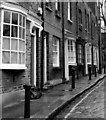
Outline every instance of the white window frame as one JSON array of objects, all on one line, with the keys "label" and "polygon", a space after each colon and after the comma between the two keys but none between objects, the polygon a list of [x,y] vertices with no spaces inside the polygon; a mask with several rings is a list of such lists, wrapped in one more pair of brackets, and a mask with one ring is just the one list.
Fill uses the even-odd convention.
[{"label": "white window frame", "polygon": [[[72,24],[72,10],[70,13],[70,3],[73,4],[70,2],[68,2],[68,22],[69,20]],[[72,4],[71,6],[71,11],[72,9]]]},{"label": "white window frame", "polygon": [[87,63],[90,64],[91,64],[91,48],[90,44],[87,48]]},{"label": "white window frame", "polygon": [[[0,69],[26,69],[26,14],[23,13],[25,12],[18,12],[17,8],[15,12],[15,8],[14,10],[10,8],[9,10],[8,8],[8,10],[4,8],[4,9],[1,10],[1,17],[2,15],[1,20],[1,54],[0,65]],[[5,23],[3,22],[4,18],[4,11],[8,11],[12,13],[10,14],[15,13],[19,14],[18,15],[18,26],[17,24],[18,30],[18,37],[14,37],[9,36],[8,38],[10,38],[10,44],[11,44],[11,39],[13,38],[14,40],[16,38],[18,41],[18,50],[14,51],[16,50],[11,50],[11,47],[10,49],[8,50],[7,51],[9,51],[17,52],[18,55],[18,57],[20,52],[22,53],[23,52],[23,53],[25,57],[24,56],[25,63],[23,64],[19,64],[19,56],[17,59],[18,59],[18,63],[14,64],[4,64],[2,61],[2,56],[3,58],[2,53],[4,51],[6,51],[6,50],[5,50],[2,49],[3,41],[3,37],[6,38],[6,36],[3,36],[3,24],[7,24],[11,26],[12,25],[14,24],[9,23],[11,24]],[[24,51],[20,51],[19,50],[19,38],[20,40],[19,35],[19,16],[20,14],[25,17],[25,27],[22,28],[25,30],[25,38],[23,40],[25,43],[25,47]],[[12,18],[10,18],[11,20],[12,22]],[[11,35],[11,30],[10,33]],[[20,9],[19,11],[21,11]],[[12,46],[10,45],[10,47]],[[10,53],[11,55],[11,52]]]},{"label": "white window frame", "polygon": [[[60,53],[59,48],[59,44],[60,40],[58,38],[54,37],[53,36],[53,67],[59,67],[60,66],[60,62],[58,61],[60,61],[59,56],[59,51]],[[58,64],[55,64],[54,59],[54,53],[57,53],[56,63]],[[56,40],[56,44],[54,44],[54,40]],[[55,48],[55,46],[57,50],[58,51],[54,50]]]},{"label": "white window frame", "polygon": [[[75,41],[68,39],[68,45],[67,43],[68,47],[68,64],[75,64],[76,62],[76,52]],[[69,59],[70,57],[70,61]],[[71,43],[71,44],[70,45],[70,43]],[[73,54],[73,55],[72,56],[72,54]],[[73,59],[73,60],[72,61],[72,59]]]},{"label": "white window frame", "polygon": [[58,7],[58,4],[60,4],[59,0],[56,0],[55,5],[56,10],[59,11],[60,11]]}]

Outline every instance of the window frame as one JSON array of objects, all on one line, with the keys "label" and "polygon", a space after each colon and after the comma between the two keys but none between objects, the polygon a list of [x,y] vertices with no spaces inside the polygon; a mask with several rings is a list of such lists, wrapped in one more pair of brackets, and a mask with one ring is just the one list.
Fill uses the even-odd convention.
[{"label": "window frame", "polygon": [[[68,39],[67,48],[68,46],[68,64],[72,65],[70,64],[76,64],[76,52],[75,41]],[[69,59],[70,56],[70,61]],[[70,43],[71,43],[71,44],[70,45]],[[73,55],[72,56],[72,54],[73,54]],[[73,59],[73,60],[72,61],[72,59]]]},{"label": "window frame", "polygon": [[[1,17],[2,15],[1,20],[1,54],[0,65],[0,69],[26,69],[26,14],[23,14],[25,13],[19,11],[19,13],[17,10],[15,11],[16,10],[6,9],[5,8],[1,10]],[[11,52],[9,54],[13,53],[12,52],[17,54],[17,63],[13,64],[14,63],[8,63],[10,64],[3,63],[3,51]],[[3,25],[7,25],[6,24],[10,26],[11,27],[10,31],[10,35],[11,33],[12,26],[17,26],[17,31],[18,29],[17,33],[17,37],[12,37],[11,35],[9,36],[4,36],[3,33],[3,29],[4,31]],[[24,34],[24,38],[23,40],[20,38],[19,37],[19,27],[22,27],[19,25],[19,16],[22,15],[22,19],[24,16],[25,20],[25,24],[24,24],[25,26],[21,29],[24,29],[25,33]],[[10,48],[8,50],[4,49],[3,48],[3,38],[9,38],[10,40]],[[5,11],[10,12],[11,16],[10,17],[10,23],[5,23],[4,20],[4,13]],[[16,25],[15,25],[11,23],[12,21],[12,14],[14,13],[18,14],[18,24]],[[17,39],[16,40],[18,43],[17,47],[18,46],[17,50],[12,50],[11,45],[12,38],[13,39]],[[23,53],[24,57],[24,64],[20,64],[19,61],[19,53]],[[24,50],[22,51],[18,50],[20,49],[19,46],[19,41],[21,40],[24,41]],[[10,62],[11,60],[11,55],[10,57]]]},{"label": "window frame", "polygon": [[[53,67],[60,67],[60,53],[59,55],[60,51],[60,39],[54,36],[53,35]],[[57,57],[56,62],[57,64],[54,63],[54,53],[57,52]],[[57,51],[54,51],[55,48],[54,47],[56,47],[57,46]],[[54,40],[56,40],[57,45],[55,43],[54,45]]]},{"label": "window frame", "polygon": [[68,21],[72,23],[73,22],[72,19],[72,2],[68,2]]}]

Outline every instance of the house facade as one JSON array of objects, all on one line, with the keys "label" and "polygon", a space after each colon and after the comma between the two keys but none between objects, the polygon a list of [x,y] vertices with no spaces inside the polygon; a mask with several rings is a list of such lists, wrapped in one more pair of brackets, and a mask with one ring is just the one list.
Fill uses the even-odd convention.
[{"label": "house facade", "polygon": [[72,76],[72,69],[74,67],[77,78],[88,74],[88,66],[90,65],[98,67],[98,38],[96,29],[97,25],[97,16],[95,12],[96,8],[95,2],[93,8],[90,4],[82,2],[60,2],[56,0],[56,2],[50,2],[49,0],[45,2],[11,2],[1,1],[0,4],[0,63],[0,86],[3,92],[7,92],[9,91],[23,89],[23,84],[29,84],[33,85],[38,88],[43,89],[43,87],[49,83],[50,84],[55,85],[61,83],[65,80],[68,81],[72,78],[69,77]]},{"label": "house facade", "polygon": [[[9,2],[1,1],[0,4],[0,79],[2,91],[5,92],[10,91],[14,89],[19,90],[17,89],[22,89],[24,84],[31,84],[36,86],[38,85],[41,78],[40,77],[40,51],[41,40],[39,39],[41,38],[42,24],[41,15],[40,17],[37,13],[39,8],[41,7],[39,3],[29,3],[22,2],[24,3]],[[37,60],[38,58],[39,60],[39,61]]]}]

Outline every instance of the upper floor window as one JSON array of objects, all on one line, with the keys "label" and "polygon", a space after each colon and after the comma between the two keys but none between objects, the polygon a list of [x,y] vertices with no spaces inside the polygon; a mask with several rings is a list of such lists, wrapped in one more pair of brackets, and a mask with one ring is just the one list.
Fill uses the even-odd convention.
[{"label": "upper floor window", "polygon": [[60,11],[60,4],[59,0],[56,0],[55,6],[56,4],[56,10],[59,11]]},{"label": "upper floor window", "polygon": [[25,42],[26,36],[26,18],[23,14],[16,12],[11,11],[3,10],[3,22],[2,27],[3,25],[2,40],[2,64],[9,66],[8,65],[14,66],[17,65],[23,66],[22,65],[26,66],[25,65],[25,46],[26,40]]},{"label": "upper floor window", "polygon": [[79,8],[79,24],[83,25],[82,24],[82,12]]},{"label": "upper floor window", "polygon": [[68,61],[69,65],[71,63],[76,63],[76,55],[75,46],[75,42],[71,40],[68,40]]},{"label": "upper floor window", "polygon": [[53,67],[59,67],[59,39],[57,37],[53,37]]},{"label": "upper floor window", "polygon": [[72,22],[72,2],[68,2],[68,20],[71,20]]},{"label": "upper floor window", "polygon": [[87,27],[89,33],[89,14],[87,14]]},{"label": "upper floor window", "polygon": [[87,31],[87,13],[85,9],[85,28]]},{"label": "upper floor window", "polygon": [[47,7],[49,11],[50,9],[50,12],[52,8],[52,4],[51,0],[46,0],[46,9]]}]

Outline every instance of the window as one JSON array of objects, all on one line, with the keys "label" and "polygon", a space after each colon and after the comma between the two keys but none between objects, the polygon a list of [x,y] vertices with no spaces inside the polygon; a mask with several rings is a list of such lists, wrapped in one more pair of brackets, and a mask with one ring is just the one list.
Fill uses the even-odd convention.
[{"label": "window", "polygon": [[75,46],[75,42],[71,40],[68,40],[68,63],[76,63],[76,57]]},{"label": "window", "polygon": [[79,14],[78,18],[79,24],[79,30],[83,31],[82,30],[82,12],[79,8]]},{"label": "window", "polygon": [[53,37],[53,67],[59,67],[59,39],[57,37]]},{"label": "window", "polygon": [[87,31],[87,14],[85,9],[85,28]]},{"label": "window", "polygon": [[96,49],[94,46],[93,50],[93,54],[94,60],[93,58],[94,62],[94,65],[96,65],[96,60],[97,56]]},{"label": "window", "polygon": [[59,11],[60,11],[60,4],[59,0],[56,0],[55,6],[56,4],[56,10]]},{"label": "window", "polygon": [[25,44],[26,40],[25,42],[26,26],[26,18],[23,14],[11,11],[4,10],[3,13],[3,26],[2,43],[2,64],[9,65],[25,65]]},{"label": "window", "polygon": [[87,14],[87,27],[89,33],[89,14]]},{"label": "window", "polygon": [[46,8],[51,11],[53,10],[51,10],[52,8],[52,4],[51,0],[46,0],[46,4],[45,2],[46,6]]},{"label": "window", "polygon": [[88,46],[87,49],[87,63],[91,63],[91,46]]},{"label": "window", "polygon": [[71,20],[72,22],[72,2],[68,2],[68,20]]},{"label": "window", "polygon": [[78,47],[78,63],[83,65],[83,61],[84,63],[83,58],[83,48],[81,44],[79,44]]}]

